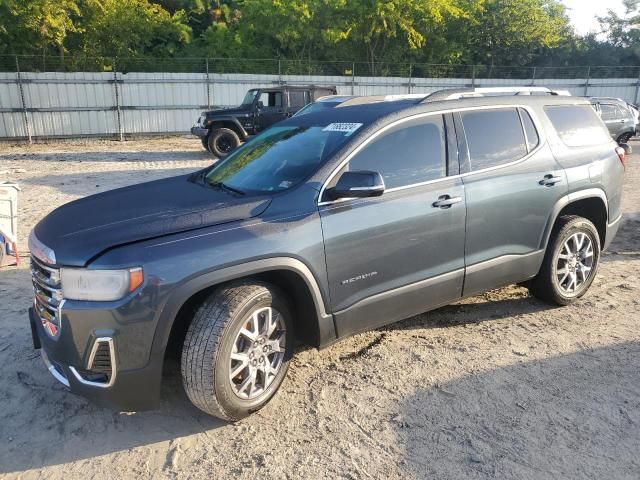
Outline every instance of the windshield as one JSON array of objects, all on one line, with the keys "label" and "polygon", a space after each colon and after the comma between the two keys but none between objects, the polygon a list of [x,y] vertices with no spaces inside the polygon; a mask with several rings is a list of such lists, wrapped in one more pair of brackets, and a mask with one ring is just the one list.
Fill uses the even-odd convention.
[{"label": "windshield", "polygon": [[253,102],[258,92],[258,90],[249,90],[245,95],[245,96],[242,102],[242,105],[251,105]]},{"label": "windshield", "polygon": [[329,125],[311,126],[293,125],[272,127],[238,149],[212,168],[205,176],[207,184],[222,186],[242,193],[253,192],[275,192],[285,190],[299,183],[312,173],[342,145],[355,130],[347,131],[332,127],[336,125],[362,125],[360,124],[333,124]]}]

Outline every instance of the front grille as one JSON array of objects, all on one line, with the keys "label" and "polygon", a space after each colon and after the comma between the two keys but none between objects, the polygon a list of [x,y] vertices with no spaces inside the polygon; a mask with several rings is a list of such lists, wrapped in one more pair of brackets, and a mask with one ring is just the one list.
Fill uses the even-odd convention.
[{"label": "front grille", "polygon": [[30,264],[35,298],[34,299],[34,308],[44,327],[48,334],[54,338],[58,336],[61,329],[60,312],[63,302],[59,270],[46,265],[32,255]]}]

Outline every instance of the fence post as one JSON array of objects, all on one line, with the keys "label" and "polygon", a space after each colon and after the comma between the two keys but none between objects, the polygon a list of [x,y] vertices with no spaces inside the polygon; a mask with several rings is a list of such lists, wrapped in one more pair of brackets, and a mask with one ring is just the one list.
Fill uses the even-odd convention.
[{"label": "fence post", "polygon": [[17,81],[21,103],[23,116],[23,120],[25,129],[28,139],[29,144],[33,143],[30,123],[29,121],[25,98],[20,69],[19,64],[18,56],[16,54],[15,59],[16,67]]},{"label": "fence post", "polygon": [[536,75],[536,68],[534,65],[532,72],[531,86],[533,86],[535,85]]},{"label": "fence post", "polygon": [[211,98],[210,85],[209,64],[209,59],[207,58],[205,59],[206,71],[206,86],[207,104],[207,108],[211,110]]},{"label": "fence post", "polygon": [[408,94],[411,94],[412,90],[412,65],[410,62],[409,66],[409,70],[408,87]]},{"label": "fence post", "polygon": [[476,64],[472,65],[472,70],[471,87],[474,88],[475,88],[476,72]]},{"label": "fence post", "polygon": [[640,87],[640,67],[639,69],[638,80],[637,80],[634,98],[634,103],[637,105],[639,101]]},{"label": "fence post", "polygon": [[281,66],[281,59],[278,59],[278,84],[281,85],[282,85],[282,81]]},{"label": "fence post", "polygon": [[117,117],[117,122],[118,140],[122,142],[124,140],[123,135],[122,120],[120,103],[118,83],[116,61],[114,57],[113,64],[113,78],[114,86],[115,98]]},{"label": "fence post", "polygon": [[587,70],[584,88],[584,96],[587,97],[588,95],[589,84],[590,76],[590,65]]},{"label": "fence post", "polygon": [[352,69],[351,88],[351,95],[355,95],[355,62],[352,62]]}]

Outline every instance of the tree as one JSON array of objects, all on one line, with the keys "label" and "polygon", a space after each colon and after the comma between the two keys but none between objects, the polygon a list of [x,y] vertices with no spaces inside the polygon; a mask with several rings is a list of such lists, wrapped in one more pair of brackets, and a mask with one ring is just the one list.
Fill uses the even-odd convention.
[{"label": "tree", "polygon": [[469,47],[468,61],[481,64],[520,66],[530,65],[538,55],[548,50],[560,46],[562,42],[573,35],[564,6],[556,0],[486,0],[480,16],[471,19],[467,28],[467,39]]},{"label": "tree", "polygon": [[625,8],[625,14],[621,17],[613,11],[609,10],[607,16],[599,18],[600,23],[606,36],[606,40],[604,43],[611,47],[616,51],[621,63],[624,63],[637,65],[640,61],[640,0],[623,0],[623,4]]},{"label": "tree", "polygon": [[76,49],[88,56],[126,57],[151,56],[163,57],[177,55],[191,39],[191,29],[186,23],[186,18],[183,9],[171,14],[158,5],[145,0],[83,0],[83,24],[82,35],[74,35],[70,42],[75,44]]},{"label": "tree", "polygon": [[64,44],[69,34],[80,31],[78,24],[81,13],[76,0],[0,0],[0,53],[23,53],[46,54],[53,50],[63,56],[65,52]]},{"label": "tree", "polygon": [[436,0],[427,2],[419,0],[362,0],[358,1],[336,0],[326,1],[332,8],[332,18],[323,34],[330,42],[345,47],[343,53],[350,52],[349,56],[366,59],[370,72],[374,73],[378,70],[376,66],[382,62],[406,61],[423,57],[425,52],[429,50],[437,27],[448,19],[463,16],[465,10],[455,5],[460,2],[445,0]]}]

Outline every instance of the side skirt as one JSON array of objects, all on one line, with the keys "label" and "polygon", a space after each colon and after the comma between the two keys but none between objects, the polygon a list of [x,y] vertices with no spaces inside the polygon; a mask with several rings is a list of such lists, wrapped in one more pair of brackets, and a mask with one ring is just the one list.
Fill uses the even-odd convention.
[{"label": "side skirt", "polygon": [[526,254],[518,255],[506,255],[495,258],[469,266],[466,269],[463,297],[468,297],[498,287],[527,280],[537,275],[543,261],[545,250],[541,249]]},{"label": "side skirt", "polygon": [[446,304],[459,299],[461,294],[464,276],[464,269],[459,269],[454,271],[368,297],[345,309],[334,313],[339,338],[341,338],[389,324]]}]

